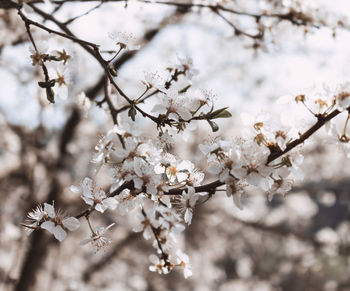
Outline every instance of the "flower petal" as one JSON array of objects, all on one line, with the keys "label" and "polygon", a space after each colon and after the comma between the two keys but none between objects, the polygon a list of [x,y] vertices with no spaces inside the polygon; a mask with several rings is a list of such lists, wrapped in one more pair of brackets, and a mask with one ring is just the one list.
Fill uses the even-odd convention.
[{"label": "flower petal", "polygon": [[69,189],[74,193],[80,194],[82,191],[79,187],[72,185]]},{"label": "flower petal", "polygon": [[114,198],[112,197],[110,197],[103,200],[103,205],[112,210],[116,209],[117,205],[118,205],[118,201]]},{"label": "flower petal", "polygon": [[65,218],[62,222],[64,227],[66,227],[68,230],[73,231],[77,230],[80,226],[80,224],[79,220],[74,217],[67,217],[69,218]]},{"label": "flower petal", "polygon": [[44,210],[48,215],[50,218],[54,218],[56,214],[55,215],[55,210],[53,206],[54,205],[52,205],[45,203],[44,204]]},{"label": "flower petal", "polygon": [[57,226],[56,226],[53,232],[54,235],[57,240],[61,242],[66,238],[67,234],[65,230],[59,225]]},{"label": "flower petal", "polygon": [[46,222],[42,223],[40,227],[43,229],[45,229],[51,233],[53,233],[55,228],[55,224],[51,221],[44,221]]}]

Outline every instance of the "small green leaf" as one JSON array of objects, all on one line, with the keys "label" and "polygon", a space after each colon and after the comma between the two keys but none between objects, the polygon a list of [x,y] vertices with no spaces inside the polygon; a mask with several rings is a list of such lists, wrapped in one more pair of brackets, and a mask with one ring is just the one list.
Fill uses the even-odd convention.
[{"label": "small green leaf", "polygon": [[47,87],[46,89],[46,93],[47,99],[49,102],[54,104],[55,102],[54,94],[55,96],[55,94],[51,87]]},{"label": "small green leaf", "polygon": [[47,88],[54,87],[56,81],[55,79],[51,79],[51,80],[43,82],[39,81],[38,84],[41,88]]},{"label": "small green leaf", "polygon": [[229,107],[226,107],[219,109],[209,113],[206,117],[207,117],[207,119],[226,118],[228,118],[232,117],[232,115],[229,111],[225,110]]},{"label": "small green leaf", "polygon": [[137,112],[134,106],[132,106],[128,112],[128,116],[131,117],[132,120],[135,121],[135,117],[137,113]]},{"label": "small green leaf", "polygon": [[179,91],[177,92],[180,94],[186,93],[187,91],[191,86],[192,85],[188,85]]},{"label": "small green leaf", "polygon": [[38,84],[41,88],[47,88],[48,87],[47,82],[43,82],[39,81]]},{"label": "small green leaf", "polygon": [[213,118],[211,119],[218,118],[228,118],[232,117],[232,115],[229,111],[225,110],[223,111],[218,114]]},{"label": "small green leaf", "polygon": [[211,127],[213,132],[215,132],[219,130],[219,126],[214,122],[210,120],[207,120],[207,121]]}]

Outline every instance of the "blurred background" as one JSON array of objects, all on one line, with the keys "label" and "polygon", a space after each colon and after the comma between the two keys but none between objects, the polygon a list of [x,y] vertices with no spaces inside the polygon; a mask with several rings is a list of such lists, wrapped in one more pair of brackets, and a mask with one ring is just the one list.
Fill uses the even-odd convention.
[{"label": "blurred background", "polygon": [[[265,194],[254,188],[248,188],[243,199],[244,209],[238,210],[224,192],[219,192],[208,202],[196,208],[192,223],[179,242],[192,261],[193,276],[185,281],[181,270],[163,276],[148,271],[149,255],[155,253],[150,243],[142,238],[142,234],[132,232],[128,217],[108,210],[104,215],[93,214],[94,220],[104,225],[117,222],[109,232],[112,242],[109,247],[97,253],[78,244],[89,233],[85,224],[61,244],[45,232],[38,231],[27,237],[21,224],[30,210],[40,203],[53,201],[72,215],[85,208],[79,196],[68,189],[72,185],[79,185],[85,176],[91,176],[95,168],[91,161],[96,143],[113,125],[107,108],[97,105],[103,98],[104,74],[99,64],[78,45],[33,27],[34,39],[48,42],[50,50],[65,50],[72,56],[69,61],[70,81],[68,85],[68,99],[57,97],[55,104],[50,104],[37,82],[42,78],[41,68],[31,65],[28,35],[16,9],[0,6],[0,280],[1,290],[196,290],[350,290],[350,228],[349,219],[350,165],[343,152],[337,147],[325,144],[322,130],[303,148],[305,180],[296,184],[286,198],[276,195],[270,203]],[[296,96],[320,84],[348,80],[350,75],[350,35],[346,17],[350,12],[348,1],[203,1],[254,14],[299,11],[310,17],[303,26],[284,19],[267,17],[260,20],[264,29],[264,38],[251,37],[260,33],[255,17],[225,12],[216,13],[212,9],[179,5],[168,5],[135,1],[53,1],[34,5],[63,22],[83,14],[65,25],[79,38],[96,43],[105,51],[115,49],[115,42],[107,35],[117,32],[132,33],[141,47],[138,51],[122,53],[113,63],[118,70],[117,84],[131,96],[138,96],[144,88],[142,81],[149,72],[167,76],[166,68],[177,63],[178,57],[190,56],[200,73],[191,80],[193,88],[209,90],[214,94],[217,108],[228,106],[233,118],[219,120],[220,131],[212,133],[208,123],[198,123],[196,129],[176,138],[181,147],[175,146],[171,152],[195,163],[198,168],[205,171],[205,158],[198,149],[199,144],[217,136],[231,137],[240,136],[244,130],[240,116],[241,112],[294,115],[288,108],[281,109],[275,102],[282,96]],[[38,13],[27,13],[28,17],[56,30],[60,29],[49,18]],[[134,125],[155,136],[155,127],[138,115]],[[78,98],[83,91],[92,103],[91,108],[83,107]],[[118,109],[126,103],[113,91],[113,102]],[[142,106],[149,113],[157,98]],[[101,185],[107,185],[108,177],[101,177]],[[216,179],[207,174],[207,182]]]}]

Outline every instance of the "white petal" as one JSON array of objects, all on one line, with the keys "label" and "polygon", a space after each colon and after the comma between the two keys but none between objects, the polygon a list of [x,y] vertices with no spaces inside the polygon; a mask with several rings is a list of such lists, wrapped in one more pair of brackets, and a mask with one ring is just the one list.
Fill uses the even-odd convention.
[{"label": "white petal", "polygon": [[155,112],[162,113],[162,114],[166,113],[166,109],[164,105],[162,104],[156,104],[151,111],[151,112]]},{"label": "white petal", "polygon": [[68,188],[73,192],[79,194],[83,191],[78,187],[73,185]]},{"label": "white petal", "polygon": [[175,233],[173,234],[178,235],[185,230],[185,226],[181,224],[176,224],[176,226],[172,228],[172,233]]},{"label": "white petal", "polygon": [[177,112],[181,117],[184,120],[188,120],[192,118],[192,115],[188,109],[184,108],[177,108]]},{"label": "white petal", "polygon": [[82,183],[82,188],[88,190],[92,190],[93,184],[93,182],[91,178],[87,177],[85,178],[84,179]]},{"label": "white petal", "polygon": [[149,227],[148,227],[146,228],[145,228],[143,232],[143,236],[145,240],[149,240],[152,236],[151,231]]},{"label": "white petal", "polygon": [[98,203],[97,205],[96,203],[95,209],[100,212],[102,213],[108,208],[100,203]]},{"label": "white petal", "polygon": [[93,205],[94,201],[93,201],[92,197],[87,197],[83,195],[81,196],[83,200],[84,200],[86,204],[91,205]]},{"label": "white petal", "polygon": [[231,170],[231,173],[236,177],[240,179],[241,179],[245,178],[247,174],[247,170],[244,168],[239,168]]},{"label": "white petal", "polygon": [[192,276],[192,270],[188,268],[185,267],[184,270],[184,278],[186,279]]},{"label": "white petal", "polygon": [[69,218],[65,218],[62,222],[64,226],[65,227],[69,230],[71,231],[75,231],[76,230],[80,227],[80,224],[79,220],[74,217],[67,217]]},{"label": "white petal", "polygon": [[210,165],[207,170],[208,170],[209,173],[216,175],[220,173],[222,169],[222,166],[218,163],[214,163]]},{"label": "white petal", "polygon": [[139,178],[134,178],[133,180],[135,188],[137,189],[141,189],[143,185],[143,180]]},{"label": "white petal", "polygon": [[100,200],[104,199],[105,197],[106,199],[106,195],[104,191],[100,189],[101,190],[99,190],[94,194],[95,198],[96,198]]},{"label": "white petal", "polygon": [[45,221],[45,222],[41,224],[41,228],[44,229],[45,229],[51,233],[53,233],[55,228],[55,224],[53,222],[49,221]]},{"label": "white petal", "polygon": [[61,242],[66,238],[67,234],[65,230],[60,226],[58,226],[60,225],[56,226],[53,233],[56,239]]},{"label": "white petal", "polygon": [[105,199],[104,198],[103,203],[106,207],[111,209],[112,210],[116,209],[117,205],[118,205],[118,201],[114,198],[112,197],[110,197]]},{"label": "white petal", "polygon": [[199,197],[197,194],[193,194],[190,196],[189,203],[191,207],[194,207],[195,206],[197,201]]},{"label": "white petal", "polygon": [[179,120],[179,116],[175,113],[171,112],[168,116],[169,119],[174,119],[172,120],[178,121]]},{"label": "white petal", "polygon": [[189,224],[189,225],[191,224],[192,216],[192,212],[191,210],[187,208],[185,214],[184,218],[185,222]]},{"label": "white petal", "polygon": [[53,206],[49,204],[45,203],[44,204],[44,211],[50,216],[48,217],[54,218],[55,216],[55,211]]}]

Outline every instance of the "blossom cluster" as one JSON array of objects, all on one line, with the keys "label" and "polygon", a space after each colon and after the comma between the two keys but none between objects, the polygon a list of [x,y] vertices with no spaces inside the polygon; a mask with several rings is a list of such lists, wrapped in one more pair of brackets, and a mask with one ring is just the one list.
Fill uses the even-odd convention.
[{"label": "blossom cluster", "polygon": [[[225,185],[227,194],[238,208],[243,209],[241,198],[245,188],[250,185],[258,188],[267,193],[270,201],[276,193],[284,195],[290,191],[295,180],[304,179],[301,167],[303,156],[300,149],[304,141],[316,130],[326,123],[331,142],[341,144],[349,157],[350,153],[350,142],[348,126],[350,99],[350,85],[345,83],[333,88],[324,87],[316,94],[303,94],[287,101],[299,106],[305,107],[305,112],[311,115],[316,123],[314,128],[302,134],[292,121],[287,121],[281,117],[270,116],[266,114],[254,116],[242,113],[243,124],[249,126],[244,132],[244,136],[229,140],[218,138],[204,142],[198,146],[207,161],[206,171],[217,178],[216,182],[204,184],[204,174],[190,160],[184,160],[169,152],[169,148],[174,142],[173,135],[191,128],[194,121],[207,121],[214,132],[219,129],[213,119],[231,117],[226,108],[215,109],[212,93],[191,89],[191,79],[198,73],[190,58],[185,59],[179,58],[179,64],[168,70],[170,74],[168,79],[164,79],[157,74],[150,74],[145,77],[146,92],[130,103],[127,121],[115,125],[96,145],[92,161],[98,169],[107,168],[110,175],[110,184],[107,190],[97,186],[97,174],[93,177],[85,177],[79,186],[71,186],[71,191],[82,198],[89,208],[81,215],[67,217],[55,210],[54,206],[46,203],[28,214],[29,224],[25,225],[30,233],[35,229],[46,229],[60,241],[65,239],[68,230],[76,230],[80,224],[77,218],[85,217],[91,232],[88,238],[82,241],[81,245],[90,244],[99,249],[108,245],[111,240],[104,235],[114,224],[104,227],[92,227],[90,212],[116,211],[121,215],[129,215],[133,217],[132,229],[136,232],[142,232],[145,240],[151,240],[157,255],[151,255],[150,260],[152,264],[149,269],[156,272],[166,274],[176,267],[183,268],[185,278],[192,274],[188,256],[179,248],[180,233],[191,224],[196,207],[207,200],[216,193],[218,187]],[[148,135],[139,134],[134,129],[135,116],[138,111],[155,121],[159,136],[153,138]],[[157,96],[161,101],[152,108],[152,115],[148,115],[136,106],[151,96]],[[37,49],[32,54],[33,64],[41,65],[53,56]],[[333,123],[332,116],[347,114],[346,122],[339,132],[338,124]],[[121,50],[129,47],[123,42],[117,42]],[[59,77],[54,83],[65,83]],[[184,78],[185,83],[179,82],[180,76]],[[65,62],[62,52],[60,59]],[[150,95],[144,95],[150,90]]]},{"label": "blossom cluster", "polygon": [[[55,96],[59,96],[63,100],[67,99],[68,95],[68,87],[71,81],[70,71],[68,65],[71,57],[65,49],[59,50],[54,50],[50,51],[48,42],[40,42],[34,43],[29,49],[31,54],[30,57],[32,61],[32,66],[42,66],[45,78],[45,81],[38,82],[39,86],[45,89],[47,98],[50,103],[55,103]],[[58,64],[52,65],[47,68],[47,64],[52,62],[58,62]]]},{"label": "blossom cluster", "polygon": [[73,231],[77,230],[80,226],[79,220],[74,217],[68,217],[60,211],[56,211],[53,204],[44,203],[44,208],[40,205],[34,210],[28,214],[28,224],[24,224],[28,235],[38,228],[45,229],[54,235],[57,240],[61,242],[66,238],[67,234],[66,230]]},{"label": "blossom cluster", "polygon": [[[122,215],[132,214],[134,218],[133,231],[142,232],[146,240],[153,238],[153,245],[160,254],[155,271],[167,273],[175,266],[184,266],[186,276],[191,273],[187,258],[177,247],[178,236],[185,228],[185,224],[191,224],[192,214],[199,197],[194,188],[202,182],[204,174],[197,170],[191,161],[182,160],[160,148],[155,147],[151,140],[135,136],[116,125],[99,143],[93,161],[101,166],[110,167],[111,185],[108,195],[101,189],[97,189],[92,179],[87,177],[83,181],[79,187],[72,186],[71,190],[75,193],[80,194],[85,203],[97,211],[102,213],[108,209],[117,211]],[[168,194],[172,189],[180,190],[180,195],[174,196]],[[119,193],[118,188],[128,183],[130,186]],[[123,147],[117,135],[122,135],[124,143]],[[92,231],[92,238],[87,242],[93,242],[96,231]]]}]

